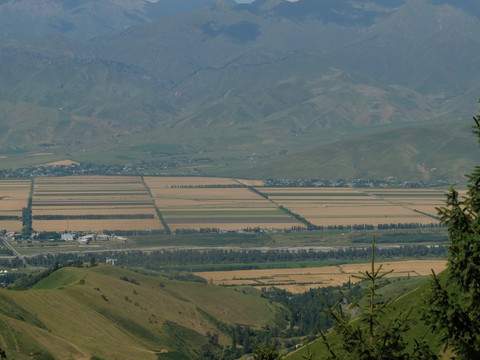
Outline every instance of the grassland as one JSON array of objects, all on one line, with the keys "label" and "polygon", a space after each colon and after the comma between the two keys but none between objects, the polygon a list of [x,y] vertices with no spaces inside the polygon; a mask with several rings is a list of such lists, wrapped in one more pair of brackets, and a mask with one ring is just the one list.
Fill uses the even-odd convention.
[{"label": "grassland", "polygon": [[[312,288],[334,286],[338,286],[348,282],[356,283],[359,280],[352,276],[368,269],[369,264],[341,264],[343,265],[332,266],[312,267],[251,270],[227,271],[199,272],[194,274],[218,285],[229,286],[239,286],[246,285],[260,288],[273,286],[277,288],[284,289],[292,293],[302,293]],[[410,277],[431,275],[431,269],[438,273],[444,270],[446,265],[446,260],[410,260],[408,261],[386,262],[377,264],[382,266],[384,270],[395,270],[388,276],[393,277],[400,277],[405,276]]]},{"label": "grassland", "polygon": [[[155,278],[128,271],[117,267],[103,265],[93,268],[63,268],[41,281],[31,289],[23,291],[0,291],[0,346],[7,351],[9,358],[30,359],[30,353],[39,352],[48,358],[71,359],[89,359],[95,357],[113,359],[156,359],[159,353],[180,353],[189,358],[208,342],[207,333],[217,333],[221,344],[231,343],[228,327],[238,324],[248,325],[254,329],[286,325],[280,319],[283,309],[259,297],[228,289],[200,283],[171,280],[165,277]],[[182,342],[181,338],[189,338],[188,342]]]},{"label": "grassland", "polygon": [[[439,357],[439,359],[451,359],[453,354],[444,351],[444,344],[442,345],[439,336],[432,333],[430,329],[426,326],[422,318],[423,299],[430,286],[429,282],[423,278],[418,278],[418,282],[412,282],[412,278],[406,283],[401,281],[397,282],[393,282],[382,289],[377,293],[385,299],[392,298],[399,295],[406,289],[408,289],[405,295],[401,296],[393,305],[388,312],[384,312],[384,321],[390,321],[403,315],[407,312],[410,312],[408,319],[409,329],[405,332],[404,337],[406,344],[413,350],[414,344],[420,340],[424,340]],[[284,360],[299,360],[304,359],[309,354],[314,354],[313,359],[322,359],[326,358],[330,355],[329,351],[322,340],[318,339],[307,346],[309,347],[303,347],[285,356]],[[335,351],[339,344],[339,335],[332,330],[327,336],[329,343]],[[412,288],[414,284],[418,285]]]}]

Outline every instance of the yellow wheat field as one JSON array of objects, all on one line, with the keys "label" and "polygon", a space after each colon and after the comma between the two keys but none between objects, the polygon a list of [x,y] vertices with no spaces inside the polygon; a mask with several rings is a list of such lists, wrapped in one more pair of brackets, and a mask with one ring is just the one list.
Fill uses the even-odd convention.
[{"label": "yellow wheat field", "polygon": [[8,220],[0,220],[0,230],[5,230],[11,232],[20,232],[22,229],[22,225],[23,227],[22,221]]},{"label": "yellow wheat field", "polygon": [[[34,192],[32,202],[33,228],[37,231],[84,231],[89,230],[93,231],[112,230],[162,230],[163,226],[156,212],[152,199],[140,177],[114,176],[68,176],[70,177],[47,178],[40,178],[35,180]],[[154,217],[149,219],[76,219],[68,218],[83,215],[109,215],[148,215]],[[35,219],[36,216],[64,216],[66,219]]]},{"label": "yellow wheat field", "polygon": [[145,231],[163,229],[161,222],[157,219],[104,219],[100,220],[34,220],[33,227],[36,231],[60,231],[58,232],[67,231],[100,231],[107,230],[111,231],[120,230],[133,230]]},{"label": "yellow wheat field", "polygon": [[218,229],[224,231],[234,231],[258,227],[263,229],[267,229],[274,230],[288,228],[295,226],[306,228],[303,225],[293,220],[289,223],[288,221],[276,222],[271,222],[271,223],[263,221],[261,222],[250,221],[246,222],[236,222],[234,219],[230,222],[215,222],[215,220],[211,221],[198,223],[194,222],[176,223],[169,222],[167,218],[166,220],[170,229],[173,231],[183,229],[194,229],[198,230],[204,228],[211,228]]},{"label": "yellow wheat field", "polygon": [[[360,281],[353,276],[358,274],[363,271],[370,270],[371,264],[347,264],[343,265],[308,268],[280,269],[252,270],[226,271],[200,272],[195,274],[218,285],[226,285],[233,286],[248,285],[258,287],[274,287],[287,290],[293,293],[300,293],[313,288],[341,285],[349,281],[353,283]],[[381,265],[383,271],[395,270],[388,277],[413,276],[425,276],[430,275],[432,269],[438,274],[446,268],[446,260],[409,260],[411,261],[387,262],[377,263],[376,268]]]},{"label": "yellow wheat field", "polygon": [[13,212],[17,214],[21,215],[22,208],[27,206],[28,199],[30,192],[30,180],[0,180],[0,210],[2,213],[9,212]]},{"label": "yellow wheat field", "polygon": [[396,223],[418,223],[427,224],[437,222],[435,207],[441,206],[445,199],[441,190],[383,189],[323,188],[258,188],[276,203],[283,206],[305,218],[312,223],[319,226],[368,224],[373,225]]},{"label": "yellow wheat field", "polygon": [[[393,205],[397,205],[405,207],[415,212],[421,212],[434,217],[438,216],[438,212],[437,208],[445,206],[446,197],[445,196],[446,191],[438,189],[369,189],[365,192],[371,195],[382,199],[382,200],[387,201]],[[467,190],[461,189],[457,191],[461,197],[465,196]]]},{"label": "yellow wheat field", "polygon": [[178,199],[201,200],[206,200],[210,201],[215,200],[256,200],[262,200],[263,198],[246,188],[151,188],[152,195],[157,199]]},{"label": "yellow wheat field", "polygon": [[[21,217],[23,208],[27,206],[30,192],[31,180],[0,180],[0,216],[16,216]],[[22,228],[22,220],[0,220],[0,230],[15,231],[20,231]]]},{"label": "yellow wheat field", "polygon": [[238,185],[239,183],[231,179],[222,180],[217,178],[182,178],[178,179],[172,178],[153,178],[149,177],[144,179],[151,192],[157,206],[162,213],[164,218],[171,230],[186,229],[217,228],[221,230],[235,230],[258,227],[273,229],[291,228],[292,226],[305,227],[300,222],[280,211],[277,206],[248,188],[228,187],[205,188],[201,187],[174,187],[181,185],[228,185],[234,182]]},{"label": "yellow wheat field", "polygon": [[[262,187],[263,181],[209,177],[152,177],[122,176],[68,176],[35,178],[34,185],[32,213],[34,217],[42,215],[138,215],[142,214],[153,215],[154,219],[141,219],[149,222],[148,226],[157,229],[163,228],[155,210],[155,203],[173,230],[182,229],[218,228],[224,230],[258,227],[274,229],[305,226],[279,209],[279,205],[319,226],[365,224],[374,225],[395,223],[419,223],[426,224],[438,222],[436,208],[445,205],[445,189],[374,189],[336,188],[276,188]],[[21,216],[22,208],[27,207],[31,180],[0,180],[0,216]],[[64,230],[64,222],[60,225],[52,220],[34,220],[34,230]],[[3,221],[0,226],[13,231],[21,228],[21,221]],[[135,219],[127,221],[121,220],[120,227],[134,226],[133,230],[145,225]],[[111,220],[102,220],[101,228],[112,229],[119,224]],[[256,186],[261,193],[268,195],[268,199],[247,188],[238,186]],[[85,220],[76,220],[79,228],[85,224]],[[459,190],[461,196],[466,193]],[[141,223],[133,225],[132,221]],[[49,223],[53,228],[47,229]]]},{"label": "yellow wheat field", "polygon": [[264,183],[266,183],[262,180],[238,179],[234,179],[237,181],[242,184],[246,186],[264,186]]},{"label": "yellow wheat field", "polygon": [[70,206],[55,206],[54,208],[37,206],[32,209],[32,216],[43,215],[82,215],[100,214],[105,215],[138,215],[142,214],[151,215],[158,219],[155,209],[151,206],[147,207],[143,206],[124,206],[126,207],[118,206],[89,206],[81,207],[81,206],[73,208]]},{"label": "yellow wheat field", "polygon": [[188,199],[170,198],[166,197],[160,198],[156,198],[155,200],[158,207],[163,210],[188,209],[206,210],[211,209],[235,210],[244,209],[276,209],[275,205],[261,198],[246,200],[237,199],[233,200],[229,199],[218,200],[218,199],[213,200],[205,199]]}]

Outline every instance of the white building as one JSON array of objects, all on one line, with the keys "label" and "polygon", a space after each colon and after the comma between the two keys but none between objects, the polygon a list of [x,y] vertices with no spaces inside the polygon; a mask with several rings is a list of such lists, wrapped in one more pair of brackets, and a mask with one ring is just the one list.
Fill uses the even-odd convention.
[{"label": "white building", "polygon": [[74,239],[74,235],[69,233],[63,233],[65,234],[61,234],[61,240],[64,241],[73,241]]}]

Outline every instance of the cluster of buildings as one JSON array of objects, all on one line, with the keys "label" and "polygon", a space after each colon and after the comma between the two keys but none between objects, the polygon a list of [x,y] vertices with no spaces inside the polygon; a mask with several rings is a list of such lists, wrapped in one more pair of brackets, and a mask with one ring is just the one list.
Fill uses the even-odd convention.
[{"label": "cluster of buildings", "polygon": [[127,242],[127,238],[123,236],[119,236],[112,234],[111,235],[105,234],[98,234],[94,233],[85,235],[75,238],[75,235],[70,233],[65,233],[61,235],[61,241],[76,241],[82,245],[86,245],[93,241],[108,241],[119,242],[123,243]]}]

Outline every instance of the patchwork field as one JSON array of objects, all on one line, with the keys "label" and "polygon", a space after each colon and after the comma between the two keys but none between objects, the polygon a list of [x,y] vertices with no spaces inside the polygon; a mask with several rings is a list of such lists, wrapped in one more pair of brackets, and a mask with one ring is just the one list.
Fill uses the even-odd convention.
[{"label": "patchwork field", "polygon": [[[151,230],[162,230],[163,226],[155,205],[171,230],[217,228],[221,230],[238,230],[250,228],[283,229],[294,227],[305,228],[303,224],[283,211],[280,206],[318,226],[402,224],[416,223],[429,224],[438,222],[436,208],[445,205],[445,191],[436,189],[363,189],[341,188],[286,188],[262,187],[263,181],[207,177],[154,177],[98,176],[70,176],[72,177],[35,178],[32,206],[33,228],[38,231],[53,231]],[[22,227],[21,219],[22,208],[27,206],[31,180],[1,180],[0,185],[0,230],[19,231]]]},{"label": "patchwork field", "polygon": [[354,225],[367,224],[376,226],[380,224],[416,223],[425,224],[434,223],[438,221],[435,217],[437,213],[435,207],[443,206],[445,202],[444,191],[425,189],[420,190],[414,189],[397,189],[393,190],[375,189],[329,188],[257,188],[276,203],[303,217],[315,225],[319,226],[340,225]]},{"label": "patchwork field", "polygon": [[256,193],[244,187],[230,187],[241,185],[233,179],[201,178],[169,178],[145,177],[145,181],[151,192],[157,206],[171,230],[186,229],[217,228],[221,230],[232,230],[258,227],[280,229],[296,226],[303,227],[301,223],[281,211],[277,206]]},{"label": "patchwork field", "polygon": [[[352,283],[360,281],[353,276],[370,269],[371,264],[343,264],[345,265],[305,268],[253,270],[200,272],[195,274],[218,285],[231,286],[235,286],[248,285],[260,288],[265,287],[274,287],[286,290],[293,293],[301,293],[313,288],[342,285],[350,280]],[[376,263],[376,267],[382,264],[382,271],[395,270],[387,277],[416,276],[426,276],[431,274],[431,268],[437,273],[439,273],[446,268],[446,260],[411,260],[407,261]]]},{"label": "patchwork field", "polygon": [[0,230],[15,231],[20,231],[22,228],[22,223],[21,219],[22,213],[22,208],[26,207],[27,205],[30,192],[31,182],[30,180],[0,180]]},{"label": "patchwork field", "polygon": [[236,181],[240,182],[240,183],[245,185],[246,186],[264,186],[264,181],[260,180],[252,180],[240,179],[236,179]]},{"label": "patchwork field", "polygon": [[152,200],[140,177],[81,176],[73,177],[45,178],[36,178],[35,183],[32,204],[33,228],[37,231],[61,231],[68,230],[73,231],[88,230],[92,231],[113,230],[152,230],[163,229]]},{"label": "patchwork field", "polygon": [[[437,209],[435,208],[445,206],[446,197],[445,196],[446,190],[430,189],[369,189],[365,192],[377,198],[380,198],[394,205],[401,206],[413,211],[420,212],[436,217],[437,215]],[[466,190],[458,190],[460,197],[464,196],[466,194]]]}]

